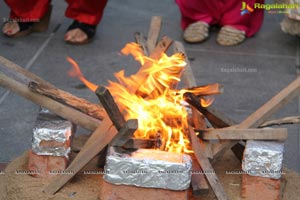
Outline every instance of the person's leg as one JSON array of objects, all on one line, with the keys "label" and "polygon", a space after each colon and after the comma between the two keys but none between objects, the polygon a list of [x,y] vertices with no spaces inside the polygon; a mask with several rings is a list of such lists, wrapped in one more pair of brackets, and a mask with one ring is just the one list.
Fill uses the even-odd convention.
[{"label": "person's leg", "polygon": [[75,44],[80,44],[85,43],[91,39],[94,35],[97,26],[101,20],[105,6],[106,6],[107,0],[66,0],[69,4],[65,14],[68,18],[74,19],[74,23],[69,27],[68,31],[65,36],[65,41]]},{"label": "person's leg", "polygon": [[10,21],[3,26],[2,31],[5,35],[10,36],[14,36],[18,34],[20,35],[24,35],[29,33],[31,28],[32,28],[33,23],[36,23],[40,21],[46,14],[49,9],[50,1],[51,0],[5,0],[6,4],[10,7],[11,10],[10,15]]},{"label": "person's leg", "polygon": [[216,11],[214,6],[218,0],[214,1],[206,0],[200,0],[202,1],[196,0],[176,0],[176,2],[178,6],[181,13],[181,26],[183,30],[187,28],[190,24],[200,21],[210,24],[216,23],[215,15]]},{"label": "person's leg", "polygon": [[242,6],[242,2],[244,2],[252,8],[253,8],[254,3],[264,3],[264,0],[248,0],[244,1],[238,0],[227,0],[224,4],[223,16],[219,23],[223,27],[220,32],[219,36],[217,40],[221,45],[226,45],[226,39],[229,45],[234,45],[239,43],[243,41],[246,37],[250,37],[254,35],[259,30],[261,26],[263,21],[264,11],[263,9],[254,9],[246,13],[242,13],[241,10]]},{"label": "person's leg", "polygon": [[209,25],[217,23],[219,17],[216,9],[216,5],[219,0],[212,1],[208,0],[175,0],[178,6],[181,13],[181,26],[184,31],[183,34],[183,38],[188,42],[195,43],[204,41],[208,37],[209,31]]}]

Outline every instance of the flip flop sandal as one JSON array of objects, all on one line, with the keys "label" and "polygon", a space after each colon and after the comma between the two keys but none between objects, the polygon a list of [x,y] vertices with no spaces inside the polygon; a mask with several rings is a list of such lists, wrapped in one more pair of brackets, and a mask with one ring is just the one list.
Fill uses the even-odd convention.
[{"label": "flip flop sandal", "polygon": [[77,29],[78,28],[84,32],[87,36],[87,39],[83,41],[77,42],[68,41],[64,40],[68,43],[77,45],[84,44],[91,42],[95,35],[96,31],[96,25],[89,25],[85,23],[82,23],[76,20],[74,20],[72,24],[71,24],[67,30],[67,32],[71,30]]},{"label": "flip flop sandal", "polygon": [[184,30],[183,37],[186,42],[193,43],[197,43],[202,42],[206,39],[208,38],[209,34],[209,26],[207,23],[200,21],[196,22],[191,24]]},{"label": "flip flop sandal", "polygon": [[13,20],[9,20],[11,21],[5,23],[4,26],[9,23],[17,23],[17,24],[19,27],[19,31],[12,35],[9,35],[4,33],[5,36],[13,38],[24,36],[29,34],[32,32],[43,32],[47,30],[49,25],[52,9],[52,5],[49,5],[49,8],[46,14],[41,18],[39,22],[18,22]]},{"label": "flip flop sandal", "polygon": [[230,26],[223,26],[220,31],[217,37],[217,43],[223,46],[233,46],[242,43],[245,39],[245,32],[237,29]]}]

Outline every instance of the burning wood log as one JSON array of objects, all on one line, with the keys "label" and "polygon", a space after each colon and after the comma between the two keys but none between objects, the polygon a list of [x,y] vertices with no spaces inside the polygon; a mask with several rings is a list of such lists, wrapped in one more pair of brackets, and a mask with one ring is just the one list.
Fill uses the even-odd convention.
[{"label": "burning wood log", "polygon": [[134,133],[137,130],[138,126],[138,120],[136,119],[129,119],[125,124],[120,130],[118,135],[114,138],[112,142],[111,141],[112,146],[119,146],[119,147],[123,146]]},{"label": "burning wood log", "polygon": [[117,130],[121,131],[120,132],[117,137],[115,137],[113,141],[112,140],[111,145],[116,146],[120,146],[124,145],[127,141],[134,133],[138,127],[138,123],[137,119],[132,119],[125,122],[125,119],[120,111],[111,94],[108,89],[102,86],[99,86],[95,92],[101,102],[107,113]]},{"label": "burning wood log", "polygon": [[139,44],[143,51],[145,56],[149,56],[148,50],[146,45],[146,41],[143,34],[140,32],[135,32],[134,37],[135,37],[135,41],[138,45]]},{"label": "burning wood log", "polygon": [[144,149],[151,148],[159,148],[159,146],[157,146],[160,142],[159,140],[155,139],[142,139],[132,138],[128,140],[123,146],[124,148],[131,149],[135,149],[146,148]]},{"label": "burning wood log", "polygon": [[[137,89],[130,86],[127,86],[128,91],[131,93],[139,93],[143,94],[140,96],[147,96],[156,88],[151,88],[148,90],[152,91],[144,94],[140,89],[146,81],[149,75],[149,73],[144,70],[147,69],[153,64],[149,61],[146,61],[144,65],[139,69],[135,76],[139,78],[136,83],[137,87],[138,85]],[[154,50],[150,55],[150,58],[154,60],[158,60],[161,57],[162,53],[166,51],[172,43],[173,41],[169,38],[166,36],[163,37],[163,38],[158,44]]]},{"label": "burning wood log", "polygon": [[224,89],[223,85],[217,84],[219,83],[213,83],[215,84],[210,84],[201,86],[197,86],[185,89],[188,93],[188,91],[193,91],[193,94],[196,96],[208,96],[212,95],[221,94],[223,93]]},{"label": "burning wood log", "polygon": [[266,129],[233,129],[227,128],[229,129],[213,129],[199,130],[199,134],[198,137],[202,138],[200,139],[211,140],[218,140],[216,139],[223,140],[274,140],[286,140],[288,135],[287,130],[286,128]]},{"label": "burning wood log", "polygon": [[108,89],[102,86],[99,86],[95,92],[100,101],[102,105],[106,111],[109,117],[113,123],[115,127],[119,130],[124,126],[125,122],[125,120],[123,116],[113,98],[111,94]]},{"label": "burning wood log", "polygon": [[[174,47],[173,51],[176,52],[180,52],[184,54],[185,58],[186,66],[182,76],[184,83],[187,87],[196,87],[197,85],[196,80],[192,71],[192,69],[188,59],[186,55],[186,52],[184,47],[182,43],[181,43],[177,41],[174,43]],[[203,174],[193,174],[192,177],[192,182],[191,187],[192,185],[193,193],[194,195],[202,193],[208,193],[209,188],[207,187],[208,185],[207,181],[204,176]],[[196,128],[206,128],[206,126],[205,121],[201,115],[196,109],[192,107],[192,119],[194,124]],[[207,149],[206,154],[210,154],[210,144],[208,143],[202,143],[205,145],[204,149]],[[193,167],[199,168],[199,170],[200,170],[204,169],[196,163],[197,164],[193,164]]]},{"label": "burning wood log", "polygon": [[[48,186],[44,191],[49,194],[54,194],[64,185],[84,166],[95,156],[107,145],[108,145],[117,134],[117,131],[110,119],[108,115],[106,114],[103,121],[94,132],[84,146],[80,152],[73,161],[67,170],[74,171],[74,174],[67,176],[61,175]],[[167,50],[172,42],[172,40],[165,36],[152,53],[150,57],[153,59],[159,59],[162,53]],[[147,73],[144,72],[144,68],[147,68],[149,64],[145,63],[139,71],[142,78],[136,85],[127,86],[130,93],[136,93],[143,82],[147,76]]]},{"label": "burning wood log", "polygon": [[193,94],[189,92],[187,92],[184,94],[184,98],[186,102],[187,102],[195,108],[205,116],[214,127],[220,128],[227,127],[229,124],[233,124],[233,122],[229,120],[225,120],[228,122],[224,122],[224,117],[221,119],[213,113],[211,112],[206,108],[204,108],[201,104],[199,99]]},{"label": "burning wood log", "polygon": [[[203,108],[201,104],[196,96],[190,93],[186,93],[185,96],[185,100],[202,113],[209,121],[215,128],[224,128],[230,126],[232,126],[237,123],[235,122],[231,119],[230,119],[220,112],[216,110],[213,108]],[[217,160],[229,149],[234,146],[237,142],[235,141],[230,141],[226,140],[228,141],[221,141],[215,144],[211,145],[211,152],[213,160],[212,163],[213,163]],[[234,152],[235,154],[240,152]]]},{"label": "burning wood log", "polygon": [[162,23],[162,17],[160,16],[153,16],[151,20],[150,27],[148,34],[147,41],[147,46],[150,53],[152,53],[156,46],[156,45],[159,35]]}]

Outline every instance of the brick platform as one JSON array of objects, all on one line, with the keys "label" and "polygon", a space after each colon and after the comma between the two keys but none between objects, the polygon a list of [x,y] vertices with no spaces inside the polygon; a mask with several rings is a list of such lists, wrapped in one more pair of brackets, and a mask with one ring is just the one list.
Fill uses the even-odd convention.
[{"label": "brick platform", "polygon": [[188,196],[188,190],[182,191],[174,191],[170,190],[160,189],[145,188],[132,186],[122,185],[116,185],[108,183],[105,181],[103,181],[103,185],[100,194],[99,198],[102,200],[121,200],[119,199],[126,200],[187,200]]},{"label": "brick platform", "polygon": [[243,174],[242,179],[242,188],[241,195],[243,200],[279,200],[280,198],[280,191],[281,183],[280,179],[262,178],[264,177],[251,176],[247,174]]},{"label": "brick platform", "polygon": [[58,174],[50,174],[50,171],[58,171],[59,173],[63,171],[67,168],[68,161],[65,157],[53,156],[41,156],[34,153],[30,150],[28,154],[29,154],[28,169],[30,171],[38,171],[41,173],[35,174],[31,174],[32,176],[39,177],[46,177],[48,178],[54,176]]}]

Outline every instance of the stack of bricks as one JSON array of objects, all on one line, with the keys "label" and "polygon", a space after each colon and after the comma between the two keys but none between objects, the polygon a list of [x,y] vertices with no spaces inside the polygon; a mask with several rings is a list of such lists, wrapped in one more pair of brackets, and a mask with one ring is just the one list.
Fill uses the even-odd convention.
[{"label": "stack of bricks", "polygon": [[107,154],[105,168],[104,166],[105,172],[104,179],[99,198],[102,200],[112,200],[123,199],[138,200],[142,199],[153,200],[161,199],[184,200],[188,198],[188,190],[191,180],[192,160],[189,155],[178,153],[168,152],[151,149],[139,149],[133,152],[131,151],[125,151],[114,147],[110,147]]},{"label": "stack of bricks", "polygon": [[59,174],[65,173],[65,169],[67,168],[68,164],[69,154],[71,150],[71,144],[73,135],[75,130],[75,126],[70,122],[66,120],[59,117],[45,109],[41,109],[37,118],[35,125],[33,129],[32,148],[29,152],[29,156],[28,169],[31,175],[37,177],[49,178]]},{"label": "stack of bricks", "polygon": [[279,200],[281,196],[281,178],[284,144],[280,142],[251,141],[248,141],[245,148],[242,166],[245,173],[242,177],[242,185],[241,196],[243,200],[266,199]]}]

